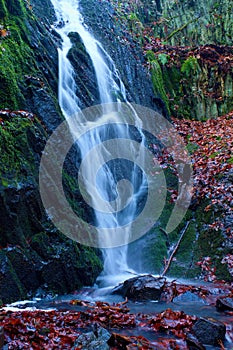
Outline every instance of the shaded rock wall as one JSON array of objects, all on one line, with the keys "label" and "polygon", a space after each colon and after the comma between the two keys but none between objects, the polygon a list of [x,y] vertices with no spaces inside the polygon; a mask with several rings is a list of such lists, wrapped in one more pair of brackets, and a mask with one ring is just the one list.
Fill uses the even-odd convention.
[{"label": "shaded rock wall", "polygon": [[144,67],[145,60],[141,48],[132,38],[129,33],[125,32],[120,23],[118,24],[115,18],[116,13],[113,6],[106,0],[103,1],[87,0],[88,1],[80,0],[80,7],[86,23],[95,37],[101,42],[107,52],[112,58],[123,82],[125,86],[128,100],[135,103],[140,104],[144,106],[153,108],[166,116],[167,112],[166,106],[159,96],[154,93],[149,72]]},{"label": "shaded rock wall", "polygon": [[1,210],[0,227],[0,301],[7,302],[33,295],[38,291],[42,295],[49,292],[56,293],[65,293],[75,290],[83,285],[92,285],[101,270],[101,263],[96,251],[92,248],[84,247],[68,239],[57,231],[49,221],[41,202],[38,186],[38,171],[41,153],[45,145],[48,135],[45,128],[37,118],[30,113],[22,111],[16,112],[0,110],[0,143],[1,147],[0,160],[0,206]]}]

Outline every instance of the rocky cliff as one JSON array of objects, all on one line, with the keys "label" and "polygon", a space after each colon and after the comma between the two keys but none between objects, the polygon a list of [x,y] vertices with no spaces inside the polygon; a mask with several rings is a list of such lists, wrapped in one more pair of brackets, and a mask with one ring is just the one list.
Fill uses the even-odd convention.
[{"label": "rocky cliff", "polygon": [[[56,293],[65,293],[76,289],[84,285],[92,285],[101,270],[101,261],[99,252],[91,248],[82,246],[69,240],[58,232],[49,221],[41,202],[38,187],[38,170],[41,154],[49,135],[64,120],[57,101],[58,79],[58,63],[57,50],[61,42],[52,25],[55,20],[53,8],[49,0],[35,1],[13,0],[15,1],[0,0],[0,141],[1,149],[0,198],[0,282],[0,300],[4,303],[38,293],[42,295],[49,292]],[[126,44],[122,32],[112,22],[112,8],[106,1],[105,5],[99,1],[80,2],[87,24],[93,28],[95,33],[106,45],[108,52],[112,55],[117,67],[124,78],[128,96],[133,101],[157,108],[166,113],[163,102],[154,95],[149,76],[145,74],[142,55],[129,36]],[[73,46],[68,54],[76,72],[75,78],[79,87],[78,94],[83,108],[98,103],[99,99],[92,64],[77,33],[69,33]],[[72,178],[76,173],[76,169],[70,165],[64,173],[64,184],[67,192],[75,203],[74,206],[78,211],[82,211],[79,194],[74,195]],[[74,153],[68,157],[77,157]],[[89,215],[87,210],[84,216]]]}]

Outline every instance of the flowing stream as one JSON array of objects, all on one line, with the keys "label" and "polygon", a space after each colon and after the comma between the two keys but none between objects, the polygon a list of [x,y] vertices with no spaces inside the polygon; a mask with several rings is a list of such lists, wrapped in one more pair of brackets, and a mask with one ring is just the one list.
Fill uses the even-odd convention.
[{"label": "flowing stream", "polygon": [[[127,103],[125,89],[113,61],[103,47],[91,34],[84,22],[79,10],[78,0],[52,0],[57,18],[55,29],[60,35],[62,39],[62,46],[59,50],[59,103],[65,118],[69,120],[71,132],[76,128],[80,128],[79,121],[75,117],[80,111],[80,102],[79,97],[75,95],[76,87],[73,68],[67,57],[72,45],[68,35],[72,32],[78,33],[92,61],[98,85],[98,89],[103,111],[103,115],[95,121],[96,129],[92,132],[91,137],[87,138],[79,146],[83,158],[93,146],[109,138],[125,138],[130,139],[130,129],[119,123],[118,116],[108,113],[109,104],[118,102],[120,108],[120,101]],[[92,184],[95,177],[93,162],[104,163],[105,155],[108,151],[104,149],[102,153],[95,154],[95,159],[87,160],[83,176],[86,190],[91,198],[92,208],[99,208],[95,212],[96,227],[100,227],[117,229],[132,221],[138,209],[137,200],[142,199],[146,184],[144,176],[132,162],[120,161],[122,150],[119,146],[116,162],[108,161],[98,172],[98,179],[95,185]],[[124,234],[124,244],[118,246],[110,245],[115,231],[104,238],[107,242],[101,242],[102,247],[111,247],[102,249],[104,261],[104,270],[97,280],[101,286],[112,286],[130,276],[133,272],[128,265],[127,244],[130,238],[130,225],[126,226]],[[126,185],[121,191],[120,183],[125,179],[132,185],[127,187],[130,191],[125,191]],[[117,124],[114,128],[106,127],[109,118],[115,120]],[[97,187],[104,201],[98,196],[94,187]],[[141,143],[143,143],[143,137],[140,133]],[[109,214],[104,214],[106,207]]]}]

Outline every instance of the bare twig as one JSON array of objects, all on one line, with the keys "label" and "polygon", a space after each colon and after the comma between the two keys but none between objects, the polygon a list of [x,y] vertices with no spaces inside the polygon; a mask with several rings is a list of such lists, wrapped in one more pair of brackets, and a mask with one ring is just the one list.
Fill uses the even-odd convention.
[{"label": "bare twig", "polygon": [[187,230],[190,223],[190,221],[188,221],[185,226],[178,241],[169,258],[166,263],[165,267],[161,275],[162,276],[164,276],[167,272],[169,268],[174,256],[176,253],[178,249],[182,239]]}]

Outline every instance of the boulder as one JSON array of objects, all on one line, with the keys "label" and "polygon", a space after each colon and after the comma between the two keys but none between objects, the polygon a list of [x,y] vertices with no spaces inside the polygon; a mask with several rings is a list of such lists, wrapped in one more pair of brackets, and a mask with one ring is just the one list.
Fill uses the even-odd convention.
[{"label": "boulder", "polygon": [[189,333],[188,333],[186,337],[186,342],[188,346],[188,349],[191,350],[206,350],[206,349],[193,334]]},{"label": "boulder", "polygon": [[196,294],[189,291],[187,291],[182,294],[179,295],[173,299],[173,302],[176,303],[182,302],[183,303],[191,303],[189,302],[195,303],[199,303],[204,304],[205,302],[202,298],[197,295]]},{"label": "boulder", "polygon": [[151,275],[145,275],[141,276],[138,276],[125,281],[125,282],[116,287],[112,292],[112,294],[118,294],[128,298],[132,300],[138,301],[151,300],[159,300],[165,283],[166,279],[162,277],[155,277]]},{"label": "boulder", "polygon": [[233,311],[233,298],[226,297],[228,298],[218,298],[216,302],[216,307],[218,311],[223,311],[227,310],[229,311]]},{"label": "boulder", "polygon": [[94,350],[92,349],[99,350],[106,350],[110,349],[109,345],[107,343],[110,338],[111,338],[111,334],[105,329],[96,325],[94,325],[94,330],[90,332],[81,334],[76,340],[74,345],[73,350],[81,348],[83,349],[90,350]]},{"label": "boulder", "polygon": [[217,346],[219,345],[219,341],[224,341],[225,339],[226,327],[223,323],[216,320],[212,318],[206,318],[208,317],[204,318],[200,318],[194,325],[192,329],[195,335],[200,342],[204,344]]}]

